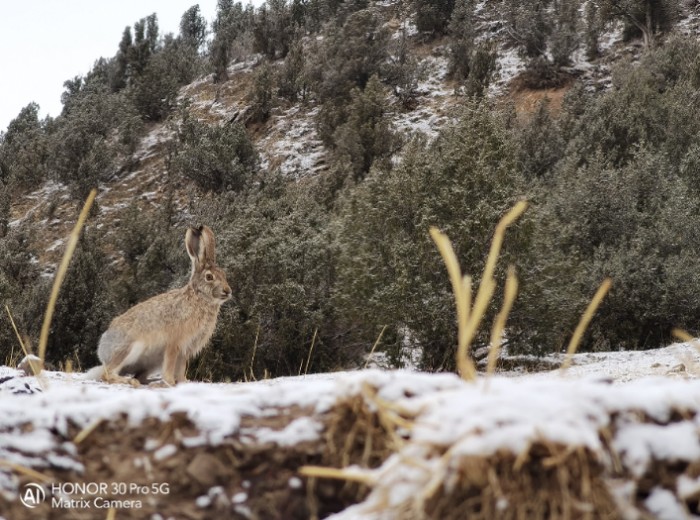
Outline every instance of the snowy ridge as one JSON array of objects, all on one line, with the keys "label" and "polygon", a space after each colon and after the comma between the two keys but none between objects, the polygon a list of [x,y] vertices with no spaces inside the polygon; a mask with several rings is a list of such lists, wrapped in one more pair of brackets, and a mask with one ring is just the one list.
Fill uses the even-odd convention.
[{"label": "snowy ridge", "polygon": [[[377,469],[350,469],[376,483],[366,500],[332,517],[339,519],[387,519],[400,517],[400,512],[423,507],[426,489],[440,489],[447,494],[459,481],[461,460],[488,459],[510,453],[515,458],[526,456],[534,445],[561,446],[572,452],[588,452],[618,505],[625,518],[647,513],[670,519],[700,495],[700,480],[697,475],[680,472],[669,485],[668,478],[647,492],[638,491],[639,484],[653,478],[657,469],[700,464],[700,382],[689,368],[681,372],[672,366],[680,360],[693,369],[700,358],[693,345],[679,344],[662,350],[635,353],[580,354],[576,365],[563,375],[557,371],[530,375],[483,377],[474,383],[465,382],[453,374],[429,374],[406,371],[371,370],[275,379],[253,383],[225,384],[189,383],[166,389],[134,388],[83,381],[76,376],[47,372],[43,390],[38,380],[8,367],[0,369],[0,460],[34,469],[59,468],[81,472],[83,468],[75,443],[69,436],[70,425],[86,428],[98,421],[125,420],[128,427],[136,427],[151,417],[164,423],[183,413],[197,429],[177,443],[160,444],[158,430],[145,443],[143,456],[150,457],[151,464],[158,464],[182,450],[200,446],[217,446],[234,434],[244,443],[272,445],[280,449],[301,443],[324,442],[324,422],[319,418],[350,399],[364,399],[369,409],[379,412],[383,402],[410,419],[411,427],[398,427],[399,446]],[[243,426],[243,418],[257,417],[264,421],[280,409],[306,410],[281,428]],[[8,501],[17,496],[18,479],[9,469],[0,469],[0,491]],[[622,369],[616,376],[606,369],[615,364],[627,368],[628,375],[643,376],[666,369],[672,377],[645,377],[626,381]],[[243,495],[229,498],[237,506],[245,502]],[[367,399],[368,387],[375,395]],[[501,506],[509,507],[506,496]]]}]

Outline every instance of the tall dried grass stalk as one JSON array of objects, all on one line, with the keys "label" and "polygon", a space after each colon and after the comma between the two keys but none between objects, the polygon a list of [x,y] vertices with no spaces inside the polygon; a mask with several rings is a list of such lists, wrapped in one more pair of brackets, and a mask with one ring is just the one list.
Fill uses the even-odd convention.
[{"label": "tall dried grass stalk", "polygon": [[85,203],[74,228],[70,236],[64,255],[57,271],[47,307],[41,331],[39,343],[39,357],[43,363],[45,359],[46,349],[48,341],[50,326],[60,288],[63,282],[67,272],[69,264],[78,242],[82,228],[87,218],[97,193],[97,189],[92,189]]},{"label": "tall dried grass stalk", "polygon": [[516,275],[514,266],[510,266],[508,272],[505,287],[504,301],[501,309],[495,320],[492,328],[490,345],[487,363],[487,374],[492,374],[495,370],[496,364],[499,357],[502,344],[502,340],[507,318],[511,310],[518,291],[518,280]]},{"label": "tall dried grass stalk", "polygon": [[580,320],[569,343],[565,359],[561,367],[562,372],[569,368],[572,362],[573,356],[577,350],[584,333],[588,326],[601,302],[608,292],[612,284],[612,278],[606,278],[599,287]]},{"label": "tall dried grass stalk", "polygon": [[[14,320],[8,305],[6,303],[5,307],[12,326],[17,338],[21,348],[25,356],[29,356],[29,352],[23,341],[14,321]],[[10,356],[11,359],[14,354],[14,346]],[[33,371],[35,367],[30,363]]]},{"label": "tall dried grass stalk", "polygon": [[306,477],[325,478],[356,482],[369,486],[373,486],[376,482],[374,478],[369,474],[350,468],[342,469],[308,465],[310,466],[304,466],[299,469],[299,474]]},{"label": "tall dried grass stalk", "polygon": [[304,372],[305,375],[308,374],[308,371],[313,351],[317,337],[318,329],[317,327],[314,332],[312,340],[306,361]]},{"label": "tall dried grass stalk", "polygon": [[383,335],[388,325],[384,325],[371,349],[371,350],[367,357],[366,361],[363,368],[366,369],[374,353],[376,348],[380,342]]},{"label": "tall dried grass stalk", "polygon": [[472,308],[471,303],[471,278],[467,276],[462,276],[460,267],[452,246],[447,236],[435,228],[430,228],[430,234],[442,256],[448,271],[454,294],[457,313],[458,331],[457,367],[462,378],[466,380],[476,380],[476,368],[469,355],[469,349],[494,293],[496,285],[494,277],[495,268],[502,246],[506,229],[516,221],[527,208],[527,201],[520,201],[502,217],[496,228],[482,278]]},{"label": "tall dried grass stalk", "polygon": [[0,466],[7,467],[18,473],[22,474],[29,477],[35,481],[46,482],[51,482],[52,478],[25,466],[8,461],[9,460],[0,459]]}]

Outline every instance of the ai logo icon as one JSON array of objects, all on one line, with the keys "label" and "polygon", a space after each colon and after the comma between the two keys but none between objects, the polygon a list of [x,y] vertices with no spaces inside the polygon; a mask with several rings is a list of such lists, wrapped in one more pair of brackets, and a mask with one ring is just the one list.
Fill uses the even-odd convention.
[{"label": "ai logo icon", "polygon": [[24,506],[31,508],[35,508],[45,501],[46,495],[45,490],[39,484],[33,483],[29,483],[24,485],[20,495],[20,500]]}]

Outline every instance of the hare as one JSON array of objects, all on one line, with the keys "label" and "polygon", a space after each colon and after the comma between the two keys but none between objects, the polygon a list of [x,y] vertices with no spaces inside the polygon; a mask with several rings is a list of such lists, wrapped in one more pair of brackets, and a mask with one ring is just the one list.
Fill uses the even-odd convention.
[{"label": "hare", "polygon": [[163,381],[169,386],[185,381],[186,362],[201,351],[213,334],[221,305],[231,298],[232,292],[224,273],[216,264],[214,234],[208,226],[188,229],[185,236],[185,246],[192,263],[192,271],[188,285],[153,297],[140,303],[113,319],[108,329],[101,336],[98,348],[98,357],[103,364],[88,372],[87,378],[100,379],[106,382],[147,383],[149,376],[160,372]]}]

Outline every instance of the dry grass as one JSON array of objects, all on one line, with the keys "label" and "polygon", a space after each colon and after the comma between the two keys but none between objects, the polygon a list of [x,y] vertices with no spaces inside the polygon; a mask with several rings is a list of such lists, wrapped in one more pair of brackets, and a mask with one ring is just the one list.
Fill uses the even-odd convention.
[{"label": "dry grass", "polygon": [[596,292],[578,324],[570,341],[565,359],[560,369],[564,371],[572,364],[573,356],[577,350],[581,340],[597,309],[609,290],[612,284],[612,279],[606,278]]},{"label": "dry grass", "polygon": [[369,362],[370,362],[375,351],[380,342],[387,327],[387,325],[384,325],[370,351],[368,355],[363,368],[366,369],[368,366]]},{"label": "dry grass", "polygon": [[[306,362],[304,366],[304,375],[308,374],[308,371],[315,344],[317,337],[318,330],[317,327],[314,331]],[[299,375],[301,375],[301,366],[300,364]]]},{"label": "dry grass", "polygon": [[65,278],[69,264],[78,242],[82,228],[88,216],[93,203],[97,194],[97,190],[93,189],[90,193],[85,203],[71,234],[62,260],[56,274],[47,306],[39,340],[39,357],[43,363],[45,359],[50,327],[56,303],[61,286]]},{"label": "dry grass", "polygon": [[[424,517],[445,520],[468,518],[476,520],[507,519],[581,519],[594,520],[619,517],[617,506],[609,491],[603,475],[603,467],[588,450],[538,441],[520,454],[501,452],[489,457],[465,456],[450,459],[450,468],[436,478],[439,483],[430,494],[422,497]],[[449,490],[444,484],[447,480],[455,483]]]},{"label": "dry grass", "polygon": [[[9,307],[6,303],[5,307],[12,326],[23,353],[26,358],[31,354],[24,342],[18,330]],[[16,366],[18,360],[14,353],[14,344],[8,359],[6,361],[6,366]],[[34,375],[37,375],[40,371],[36,365],[30,360],[29,363]]]},{"label": "dry grass", "polygon": [[[65,278],[69,264],[78,242],[80,234],[96,196],[97,192],[94,188],[88,197],[71,234],[62,260],[55,277],[53,286],[46,309],[39,342],[39,361],[31,360],[31,347],[24,342],[15,323],[8,305],[5,305],[6,311],[25,357],[27,365],[43,389],[47,388],[48,384],[42,374],[43,367],[45,363],[46,350],[51,322],[60,288]],[[6,363],[11,366],[15,366],[14,347]]]},{"label": "dry grass", "polygon": [[476,368],[469,354],[470,347],[493,296],[496,285],[494,274],[496,265],[503,243],[505,232],[524,212],[527,208],[527,201],[520,201],[505,215],[501,219],[496,228],[482,278],[472,307],[472,280],[470,276],[461,274],[461,269],[451,244],[447,236],[435,228],[430,228],[430,233],[444,260],[452,284],[457,312],[458,332],[457,367],[462,378],[466,380],[476,380]]}]

